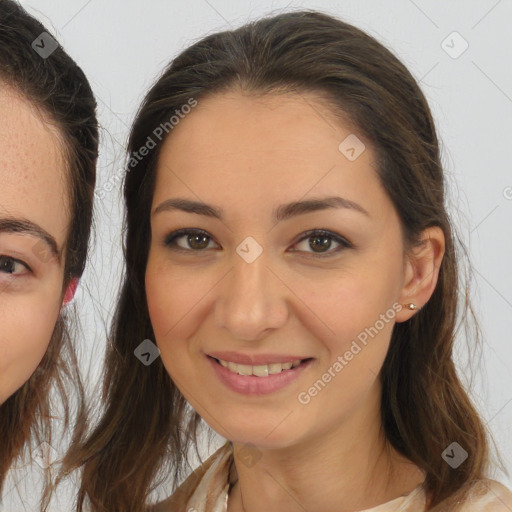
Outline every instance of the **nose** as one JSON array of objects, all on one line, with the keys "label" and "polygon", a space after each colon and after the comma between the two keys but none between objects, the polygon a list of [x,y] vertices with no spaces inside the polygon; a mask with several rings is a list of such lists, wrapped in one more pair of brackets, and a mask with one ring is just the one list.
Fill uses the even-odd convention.
[{"label": "nose", "polygon": [[245,261],[235,253],[233,259],[234,266],[222,282],[215,305],[215,316],[216,326],[227,330],[236,339],[249,341],[254,340],[259,340],[273,330],[278,329],[287,322],[289,311],[287,297],[289,291],[283,283],[269,267],[267,258],[263,254],[253,262],[249,263]]}]

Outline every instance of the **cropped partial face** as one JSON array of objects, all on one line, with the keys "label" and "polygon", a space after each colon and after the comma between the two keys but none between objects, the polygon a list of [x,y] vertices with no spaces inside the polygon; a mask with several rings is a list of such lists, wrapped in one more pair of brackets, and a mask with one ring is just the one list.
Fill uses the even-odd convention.
[{"label": "cropped partial face", "polygon": [[0,403],[2,403],[25,383],[36,369],[49,345],[62,302],[63,270],[64,255],[62,251],[69,221],[66,178],[66,166],[62,148],[56,129],[47,123],[39,112],[29,103],[0,82],[0,368]]},{"label": "cropped partial face", "polygon": [[335,429],[358,409],[374,414],[379,401],[378,375],[387,351],[394,322],[404,320],[400,305],[406,269],[401,227],[396,211],[377,178],[373,149],[355,129],[334,117],[327,106],[314,96],[270,95],[258,98],[233,92],[200,100],[196,108],[175,127],[163,146],[159,159],[151,220],[152,239],[146,273],[146,291],[150,315],[163,364],[188,401],[218,433],[234,442],[249,442],[261,447],[287,447]]}]

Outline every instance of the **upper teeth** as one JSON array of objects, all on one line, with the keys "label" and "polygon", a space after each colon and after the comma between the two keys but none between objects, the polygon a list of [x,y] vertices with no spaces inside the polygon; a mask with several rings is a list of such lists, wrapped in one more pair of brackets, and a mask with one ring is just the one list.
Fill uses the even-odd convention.
[{"label": "upper teeth", "polygon": [[288,370],[296,367],[301,363],[300,359],[285,363],[273,363],[266,365],[249,365],[239,364],[222,360],[219,359],[220,364],[232,372],[247,376],[254,375],[254,376],[263,377],[270,375],[279,373],[283,370]]}]

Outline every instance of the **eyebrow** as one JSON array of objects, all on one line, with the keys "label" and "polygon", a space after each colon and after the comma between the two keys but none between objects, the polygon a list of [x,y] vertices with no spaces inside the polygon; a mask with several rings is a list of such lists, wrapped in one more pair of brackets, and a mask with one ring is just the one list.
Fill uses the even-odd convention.
[{"label": "eyebrow", "polygon": [[[312,199],[288,203],[280,206],[273,211],[273,221],[278,222],[283,221],[295,216],[322,210],[333,208],[341,208],[354,210],[370,217],[369,213],[359,204],[350,200],[336,196],[317,199]],[[190,200],[182,198],[173,198],[164,201],[157,206],[153,212],[153,216],[164,211],[180,210],[190,213],[207,216],[221,220],[223,219],[223,209],[197,201]]]},{"label": "eyebrow", "polygon": [[0,233],[13,233],[29,235],[39,238],[46,244],[54,257],[56,257],[58,262],[60,263],[60,253],[55,238],[37,224],[25,219],[8,218],[0,218]]}]

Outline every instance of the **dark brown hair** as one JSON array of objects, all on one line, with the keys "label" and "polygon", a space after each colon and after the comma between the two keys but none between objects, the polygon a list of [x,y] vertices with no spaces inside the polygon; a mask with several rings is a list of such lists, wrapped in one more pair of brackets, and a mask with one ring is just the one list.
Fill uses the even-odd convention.
[{"label": "dark brown hair", "polygon": [[[397,450],[426,472],[425,489],[430,501],[428,510],[449,510],[452,503],[463,499],[470,486],[484,475],[488,458],[488,444],[485,429],[457,375],[451,353],[457,328],[458,292],[465,289],[459,282],[455,238],[445,207],[444,176],[434,122],[427,101],[410,72],[388,49],[361,30],[328,15],[304,10],[266,18],[233,30],[210,35],[185,50],[172,62],[150,90],[138,112],[130,134],[128,151],[130,160],[156,128],[192,98],[198,101],[215,94],[236,89],[258,95],[276,92],[319,93],[333,112],[348,118],[371,143],[377,157],[377,173],[400,218],[408,248],[417,243],[424,229],[438,225],[445,234],[446,250],[435,291],[426,305],[408,322],[395,324],[387,357],[382,368],[382,419],[387,439]],[[104,395],[106,410],[89,438],[77,444],[67,460],[69,469],[83,464],[83,476],[78,498],[79,512],[87,501],[94,512],[141,512],[158,477],[169,467],[176,483],[182,478],[188,449],[196,444],[197,413],[189,415],[185,400],[159,360],[146,368],[132,354],[143,339],[154,339],[146,302],[144,278],[151,238],[150,215],[160,141],[148,156],[128,167],[124,188],[126,208],[125,277],[111,332],[105,370]],[[469,452],[469,458],[455,471],[441,457],[441,453],[455,440]],[[468,307],[467,290],[462,313],[468,323],[473,311]],[[476,327],[470,344],[479,340]]]},{"label": "dark brown hair", "polygon": [[[65,265],[62,293],[73,278],[81,276],[85,265],[92,220],[93,199],[98,151],[98,126],[95,113],[96,103],[91,89],[83,72],[60,46],[44,59],[31,45],[47,29],[16,3],[10,0],[0,0],[0,87],[9,87],[37,108],[46,120],[58,129],[68,168],[68,186],[71,208],[71,218],[65,243]],[[51,406],[50,391],[56,388],[64,413],[64,429],[68,425],[70,418],[68,400],[69,386],[76,390],[78,402],[76,406],[79,416],[82,410],[83,392],[79,377],[75,353],[72,347],[68,326],[69,314],[63,311],[59,316],[47,351],[37,369],[27,382],[0,406],[0,491],[9,469],[25,448],[30,449],[32,439],[37,445],[44,441],[51,443]]]}]

